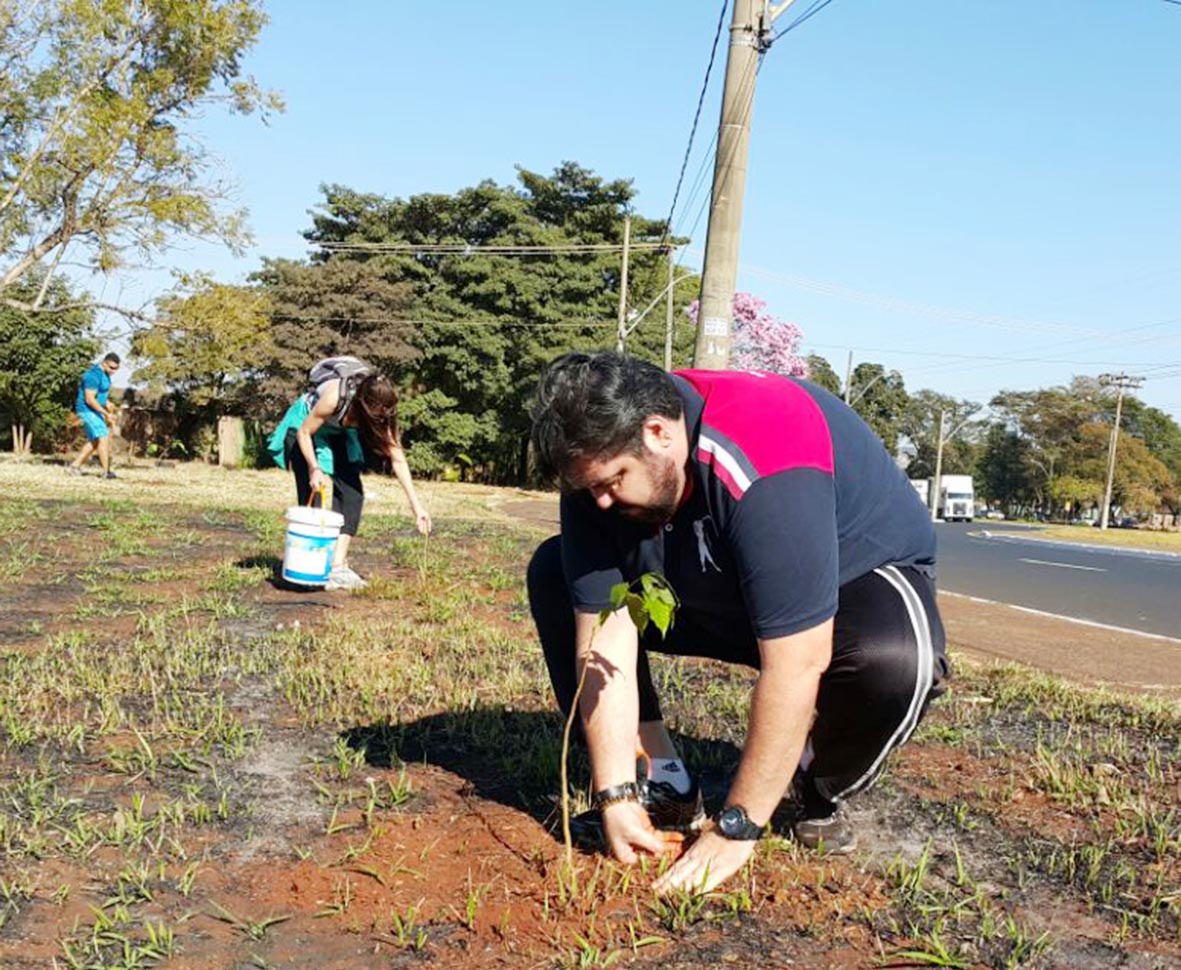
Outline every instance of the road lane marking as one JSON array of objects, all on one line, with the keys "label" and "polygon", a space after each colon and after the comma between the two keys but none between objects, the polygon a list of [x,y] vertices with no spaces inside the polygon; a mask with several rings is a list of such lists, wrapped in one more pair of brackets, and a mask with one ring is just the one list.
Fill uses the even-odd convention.
[{"label": "road lane marking", "polygon": [[1108,569],[1097,567],[1092,567],[1053,561],[1049,561],[1027,558],[1021,558],[1017,561],[1033,564],[1089,571],[1106,572]]},{"label": "road lane marking", "polygon": [[939,588],[939,594],[965,599],[977,603],[1002,606],[1027,613],[1118,633],[1133,635],[1172,643],[1181,644],[1181,639],[1159,634],[1107,624],[1096,621],[1052,613],[1036,609]]}]

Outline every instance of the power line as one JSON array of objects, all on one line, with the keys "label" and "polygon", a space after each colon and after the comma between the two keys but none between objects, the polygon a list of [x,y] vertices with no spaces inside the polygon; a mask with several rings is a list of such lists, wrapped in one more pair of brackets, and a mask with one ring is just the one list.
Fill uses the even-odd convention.
[{"label": "power line", "polygon": [[723,0],[708,61],[687,144],[666,222],[665,236],[671,234],[672,222],[684,177],[690,157],[704,101],[706,96],[720,36],[729,4],[729,0]]},{"label": "power line", "polygon": [[273,314],[270,319],[294,322],[319,323],[342,323],[376,325],[427,326],[455,326],[526,327],[535,329],[550,328],[577,328],[597,326],[616,326],[616,321],[597,319],[569,320],[549,322],[545,321],[483,319],[459,320],[404,319],[389,317],[361,317],[334,315]]},{"label": "power line", "polygon": [[[501,255],[557,255],[580,254],[606,254],[620,252],[624,249],[623,244],[607,243],[580,243],[545,245],[523,244],[408,243],[398,242],[324,242],[314,243],[327,252],[364,252],[417,254],[422,253],[468,256],[484,254]],[[629,249],[658,250],[665,246],[662,242],[652,241],[630,242]]]},{"label": "power line", "polygon": [[[785,34],[799,27],[809,19],[814,16],[831,3],[833,0],[817,0],[808,9],[792,22],[773,35],[769,43],[773,43]],[[1169,0],[1169,2],[1176,2],[1181,3],[1181,0]]]}]

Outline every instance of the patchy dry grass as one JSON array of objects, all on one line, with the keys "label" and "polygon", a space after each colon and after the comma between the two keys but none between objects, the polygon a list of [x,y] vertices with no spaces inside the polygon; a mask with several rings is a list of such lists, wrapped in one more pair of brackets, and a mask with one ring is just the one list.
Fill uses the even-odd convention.
[{"label": "patchy dry grass", "polygon": [[[185,467],[130,469],[118,483],[71,479],[55,469],[0,462],[0,887],[0,967],[387,967],[428,959],[442,966],[733,965],[1163,967],[1181,963],[1181,709],[1174,703],[1083,689],[1020,667],[967,667],[877,788],[854,808],[865,851],[849,860],[814,857],[788,840],[786,811],[750,866],[721,893],[657,900],[647,888],[659,866],[620,867],[591,852],[578,857],[578,882],[564,880],[555,818],[560,732],[521,586],[524,565],[541,532],[511,520],[501,509],[516,493],[466,486],[424,488],[439,530],[427,543],[415,535],[394,484],[380,481],[353,558],[372,583],[360,596],[281,590],[272,580],[291,483],[280,474]],[[713,664],[666,659],[655,670],[672,724],[714,807],[724,795],[745,727],[750,673]],[[575,801],[585,805],[585,764],[577,765]]]},{"label": "patchy dry grass", "polygon": [[1055,525],[1038,528],[1036,532],[1030,533],[1027,538],[1043,538],[1076,543],[1181,553],[1181,531],[1157,531],[1137,529],[1113,529],[1103,530],[1088,526]]}]

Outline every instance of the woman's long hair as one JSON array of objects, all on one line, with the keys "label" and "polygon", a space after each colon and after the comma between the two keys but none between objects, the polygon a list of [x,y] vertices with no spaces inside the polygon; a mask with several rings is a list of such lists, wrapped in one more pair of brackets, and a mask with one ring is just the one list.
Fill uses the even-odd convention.
[{"label": "woman's long hair", "polygon": [[397,393],[391,382],[383,376],[374,374],[363,378],[359,385],[349,411],[365,449],[368,462],[387,470],[390,464],[389,448],[399,444],[397,428]]}]

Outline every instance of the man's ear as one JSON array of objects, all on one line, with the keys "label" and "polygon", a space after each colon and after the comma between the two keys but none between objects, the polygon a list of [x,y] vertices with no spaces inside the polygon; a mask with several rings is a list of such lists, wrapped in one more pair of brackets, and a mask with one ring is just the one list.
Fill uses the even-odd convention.
[{"label": "man's ear", "polygon": [[659,415],[650,415],[643,423],[643,436],[644,442],[651,450],[656,451],[666,450],[673,443],[672,424],[669,418]]}]

